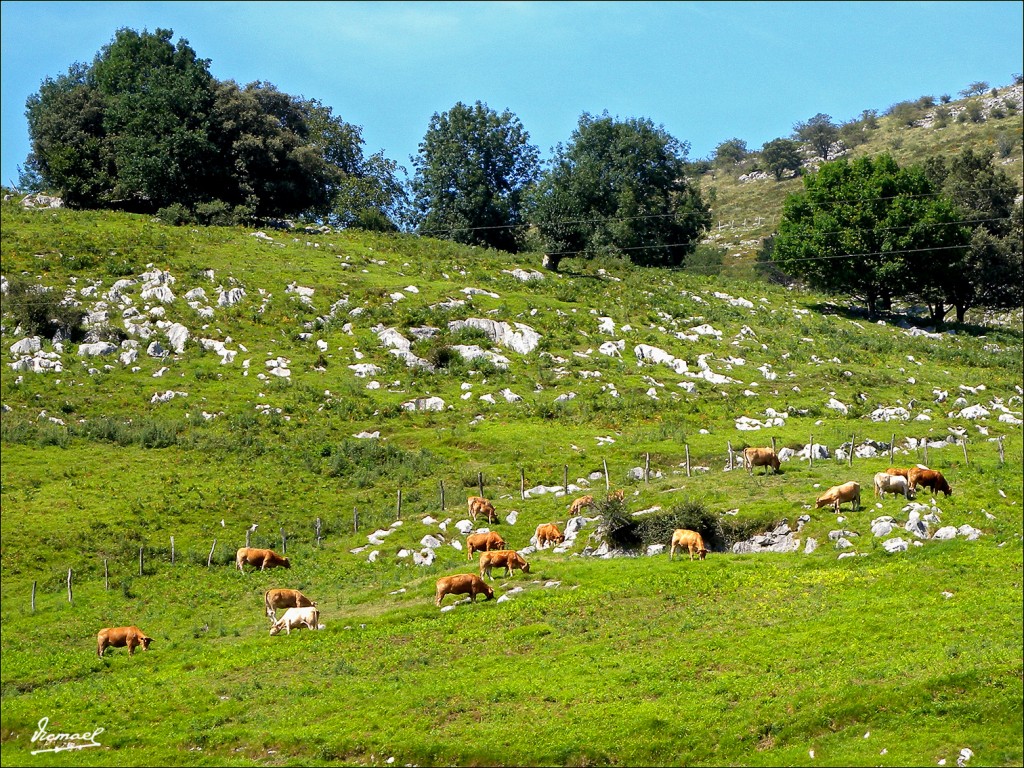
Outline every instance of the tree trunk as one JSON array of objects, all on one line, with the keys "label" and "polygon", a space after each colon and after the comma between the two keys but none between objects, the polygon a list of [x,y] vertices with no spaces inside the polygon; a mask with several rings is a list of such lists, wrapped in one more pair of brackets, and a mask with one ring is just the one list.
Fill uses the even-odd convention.
[{"label": "tree trunk", "polygon": [[559,264],[563,257],[557,254],[544,254],[542,261],[542,266],[552,271],[557,272],[559,267]]},{"label": "tree trunk", "polygon": [[965,313],[969,307],[966,305],[957,304],[955,307],[956,311],[957,323],[960,324],[964,323],[965,319]]}]

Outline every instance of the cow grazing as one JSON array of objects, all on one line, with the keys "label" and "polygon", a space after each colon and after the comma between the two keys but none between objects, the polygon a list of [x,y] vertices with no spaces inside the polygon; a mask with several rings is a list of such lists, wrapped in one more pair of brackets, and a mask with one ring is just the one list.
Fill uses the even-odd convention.
[{"label": "cow grazing", "polygon": [[[580,514],[584,508],[592,507],[596,504],[593,495],[585,495],[575,499],[569,506],[568,510],[570,516],[576,516]],[[624,501],[624,493],[622,489],[618,489],[608,493],[606,497],[608,501]]]},{"label": "cow grazing", "polygon": [[97,636],[97,656],[102,658],[107,647],[127,647],[129,656],[133,656],[135,648],[141,646],[143,650],[148,651],[149,646],[153,639],[145,635],[138,627],[134,626],[107,628],[101,629]]},{"label": "cow grazing", "polygon": [[261,571],[273,567],[277,567],[290,568],[290,563],[288,557],[283,557],[269,549],[261,549],[244,547],[237,550],[236,557],[236,565],[238,569],[244,573],[244,564],[248,564],[254,566],[259,566]]},{"label": "cow grazing", "polygon": [[272,621],[276,621],[276,608],[292,608],[315,607],[316,603],[305,596],[299,590],[291,589],[270,589],[265,592],[265,604],[266,614]]},{"label": "cow grazing", "polygon": [[475,523],[479,515],[485,515],[489,523],[498,523],[498,518],[492,503],[483,497],[477,496],[472,496],[467,499],[468,507],[468,511],[471,518]]},{"label": "cow grazing", "polygon": [[746,447],[742,453],[744,463],[748,470],[748,474],[752,474],[754,467],[761,466],[766,467],[765,474],[770,467],[774,472],[780,472],[780,461],[775,451],[771,448]]},{"label": "cow grazing", "polygon": [[474,603],[478,594],[484,594],[486,600],[492,599],[494,595],[493,589],[485,583],[479,575],[470,573],[443,577],[439,578],[436,583],[435,605],[439,608],[444,597],[449,594],[469,594]]},{"label": "cow grazing", "polygon": [[915,491],[918,485],[930,489],[933,495],[942,492],[948,497],[952,492],[952,488],[941,473],[939,471],[927,469],[922,469],[918,467],[911,467],[908,473],[908,478],[910,490]]},{"label": "cow grazing", "polygon": [[493,567],[505,567],[505,577],[511,577],[514,568],[519,568],[525,574],[530,572],[529,564],[516,550],[500,550],[500,551],[481,552],[479,563],[480,575],[482,579],[485,575],[492,579],[491,571]]},{"label": "cow grazing", "polygon": [[492,531],[487,533],[473,534],[469,535],[466,540],[467,548],[467,559],[471,560],[475,552],[482,552],[494,550],[503,550],[507,548],[507,544],[498,533]]},{"label": "cow grazing", "polygon": [[708,551],[700,534],[695,531],[684,529],[678,529],[673,532],[671,543],[670,556],[670,560],[674,560],[674,554],[678,546],[682,550],[688,550],[692,562],[695,552],[700,560],[704,560]]},{"label": "cow grazing", "polygon": [[541,524],[537,527],[535,535],[538,547],[543,548],[548,543],[559,544],[564,543],[565,537],[555,524],[551,523]]},{"label": "cow grazing", "polygon": [[909,500],[913,494],[908,485],[908,481],[906,477],[885,472],[880,472],[875,474],[873,479],[874,491],[875,497],[884,498],[885,493],[898,494]]},{"label": "cow grazing", "polygon": [[591,507],[595,504],[593,495],[584,495],[573,500],[568,509],[570,517],[579,515],[584,508]]},{"label": "cow grazing", "polygon": [[312,630],[317,630],[319,626],[319,610],[315,605],[306,607],[296,607],[288,608],[282,616],[274,622],[270,629],[270,635],[275,636],[283,629],[290,635],[290,629],[305,626]]},{"label": "cow grazing", "polygon": [[853,511],[856,511],[860,506],[861,497],[860,490],[860,484],[854,481],[851,481],[837,486],[833,486],[817,498],[815,508],[820,508],[824,506],[832,506],[835,512],[839,512],[841,503],[852,502]]}]

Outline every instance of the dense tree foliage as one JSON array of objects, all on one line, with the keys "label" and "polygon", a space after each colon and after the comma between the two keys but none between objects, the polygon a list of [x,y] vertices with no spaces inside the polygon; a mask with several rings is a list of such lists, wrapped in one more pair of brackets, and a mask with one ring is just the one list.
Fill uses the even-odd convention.
[{"label": "dense tree foliage", "polygon": [[232,81],[221,82],[210,76],[208,60],[200,59],[184,39],[172,44],[172,31],[159,29],[152,33],[120,29],[89,65],[75,64],[63,76],[45,79],[39,91],[26,101],[32,151],[22,175],[34,185],[57,191],[71,207],[107,207],[150,212],[167,211],[174,220],[198,219],[220,224],[247,218],[303,215],[346,225],[398,214],[402,199],[401,187],[395,179],[396,165],[379,156],[364,160],[360,130],[333,116],[321,103],[284,94],[271,84],[258,81],[242,87]]},{"label": "dense tree foliage", "polygon": [[728,168],[737,165],[747,158],[749,153],[745,141],[737,138],[733,138],[720,143],[716,148],[714,155],[716,165],[724,168]]},{"label": "dense tree foliage", "polygon": [[794,127],[794,133],[798,139],[808,144],[817,156],[827,161],[830,156],[831,147],[839,138],[839,127],[834,124],[830,115],[819,113],[807,121],[798,123]]},{"label": "dense tree foliage", "polygon": [[546,251],[557,260],[560,256],[575,255],[593,256],[603,254],[623,256],[640,265],[680,266],[711,224],[711,213],[696,184],[686,180],[688,144],[679,141],[647,119],[616,120],[605,113],[599,117],[583,113],[568,145],[556,147],[555,157],[531,195],[530,223],[535,226]]},{"label": "dense tree foliage", "polygon": [[772,172],[778,182],[787,171],[797,172],[801,169],[802,163],[796,142],[783,138],[777,138],[763,145],[761,153],[761,163],[766,170]]},{"label": "dense tree foliage", "polygon": [[[924,163],[925,172],[934,185],[944,193],[956,207],[958,215],[971,229],[970,247],[963,253],[957,270],[947,276],[943,285],[933,286],[933,301],[946,301],[955,308],[958,322],[963,322],[966,310],[974,306],[1001,308],[1020,307],[1024,302],[1024,272],[1020,261],[1021,244],[1019,227],[1020,205],[1014,202],[1020,191],[1017,184],[1004,170],[993,164],[993,153],[976,151],[969,147],[953,158],[933,157]],[[942,304],[933,311],[941,316],[945,314]],[[962,275],[970,275],[972,279],[963,279]]]},{"label": "dense tree foliage", "polygon": [[880,309],[890,309],[892,299],[945,284],[950,276],[956,275],[970,232],[959,222],[953,203],[937,193],[935,187],[920,167],[901,169],[888,154],[874,158],[864,158],[849,162],[843,159],[822,165],[818,172],[804,177],[804,191],[787,197],[777,236],[773,239],[772,258],[788,274],[797,275],[819,290],[863,298],[871,315],[875,317]]},{"label": "dense tree foliage", "polygon": [[414,215],[419,232],[468,244],[477,244],[515,252],[519,250],[523,223],[523,194],[536,179],[539,169],[537,148],[529,143],[529,136],[516,116],[507,110],[500,114],[478,101],[472,106],[458,103],[447,112],[433,115],[418,154],[413,160],[415,175],[411,185],[414,196]]}]

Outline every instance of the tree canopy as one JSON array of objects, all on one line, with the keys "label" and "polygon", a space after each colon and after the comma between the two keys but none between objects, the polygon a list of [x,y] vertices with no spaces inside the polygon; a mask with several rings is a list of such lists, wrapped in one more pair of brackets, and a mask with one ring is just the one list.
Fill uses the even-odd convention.
[{"label": "tree canopy", "polygon": [[808,144],[817,156],[827,161],[830,155],[831,147],[839,138],[840,129],[832,122],[832,118],[828,114],[818,113],[807,121],[797,123],[794,127],[794,133],[800,140]]},{"label": "tree canopy", "polygon": [[882,155],[876,158],[842,159],[822,165],[818,172],[804,177],[804,190],[787,197],[777,236],[773,240],[772,258],[785,272],[802,277],[816,289],[863,298],[872,316],[889,307],[893,298],[941,289],[948,276],[955,275],[970,233],[959,221],[953,204],[939,193],[920,167],[901,169],[891,156]]},{"label": "tree canopy", "polygon": [[355,222],[369,210],[388,216],[397,213],[402,197],[394,177],[396,166],[378,157],[363,159],[361,130],[335,117],[321,103],[285,94],[269,83],[255,82],[242,87],[232,81],[220,82],[209,73],[209,60],[199,58],[184,38],[172,43],[172,30],[139,31],[120,29],[88,66],[77,62],[62,76],[47,79],[26,103],[32,151],[26,163],[26,177],[60,193],[69,207],[106,207],[153,213],[170,207],[193,215],[202,210],[228,211],[231,219],[304,215]]},{"label": "tree canopy", "polygon": [[570,255],[594,256],[604,254],[624,257],[639,265],[677,266],[683,263],[711,223],[711,214],[696,185],[686,179],[688,143],[679,141],[647,119],[616,120],[605,113],[598,117],[583,113],[568,145],[557,145],[554,158],[531,195],[530,222],[535,226],[545,249],[555,258]]},{"label": "tree canopy", "polygon": [[761,151],[761,161],[766,170],[772,172],[778,182],[787,171],[800,172],[802,162],[796,142],[783,138],[778,138],[764,144]]},{"label": "tree canopy", "polygon": [[528,186],[535,181],[539,169],[537,148],[529,143],[529,136],[516,116],[507,110],[500,114],[478,101],[471,106],[459,102],[447,112],[433,115],[418,154],[413,160],[415,174],[412,184],[414,216],[419,232],[464,243],[488,246],[514,252],[519,250],[523,220],[523,195]]}]

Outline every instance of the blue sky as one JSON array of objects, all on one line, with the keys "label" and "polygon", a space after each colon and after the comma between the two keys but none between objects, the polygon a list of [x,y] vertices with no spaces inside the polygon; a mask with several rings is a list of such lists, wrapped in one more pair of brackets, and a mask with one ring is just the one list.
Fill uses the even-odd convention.
[{"label": "blue sky", "polygon": [[30,148],[23,106],[45,77],[62,75],[75,61],[90,62],[118,28],[174,30],[174,39],[185,38],[219,80],[268,81],[290,94],[319,99],[345,121],[362,127],[365,155],[379,151],[408,169],[433,114],[480,100],[499,113],[507,109],[517,116],[545,159],[556,142],[568,143],[582,113],[649,119],[691,146],[690,158],[709,157],[720,142],[736,136],[754,151],[767,141],[792,134],[793,125],[823,111],[839,122],[922,95],[953,95],[977,80],[1002,87],[1024,68],[1024,2],[999,2],[30,2],[17,0],[0,2],[0,68],[2,72],[2,182],[12,183]]}]

